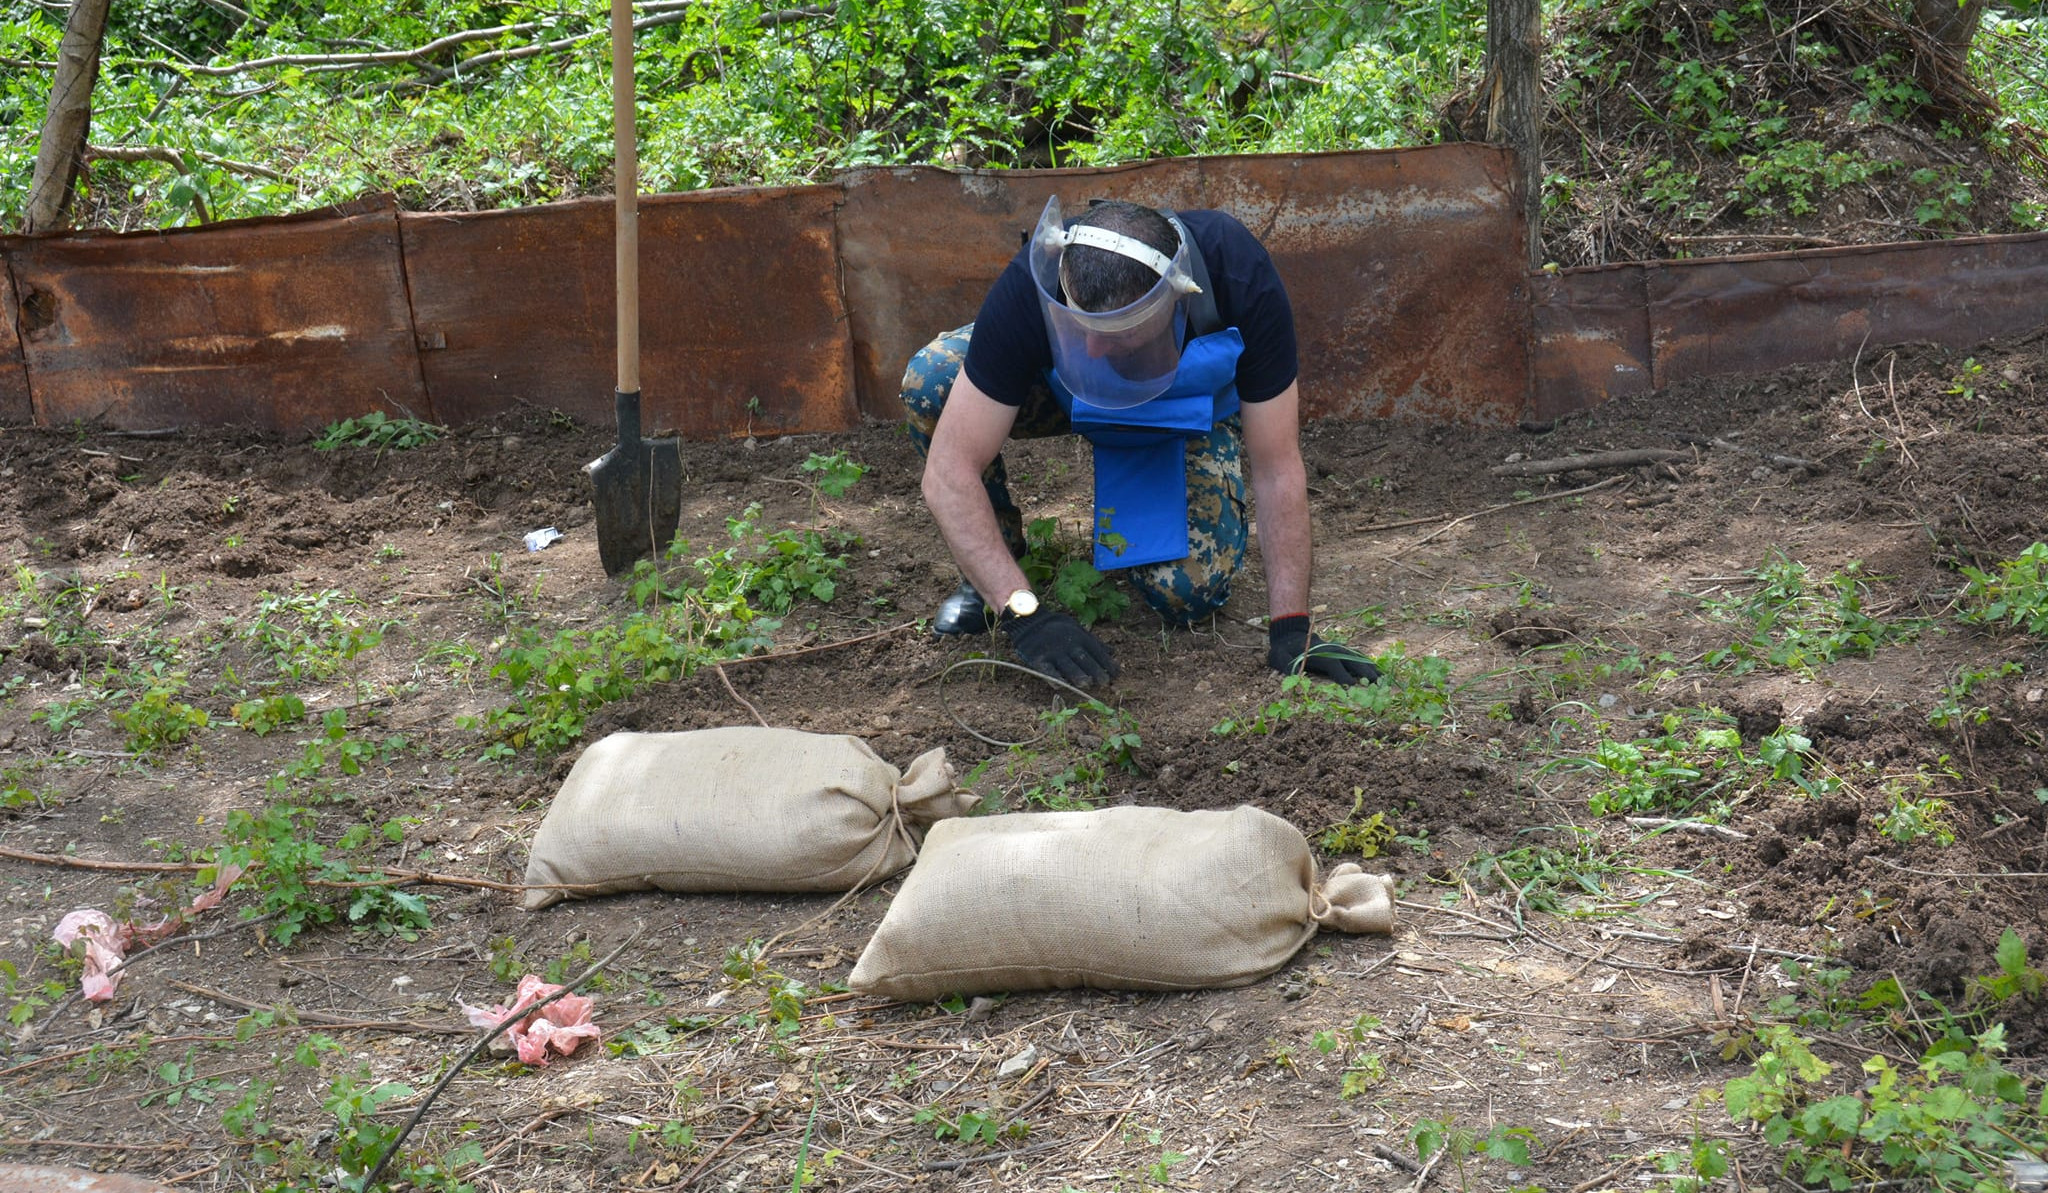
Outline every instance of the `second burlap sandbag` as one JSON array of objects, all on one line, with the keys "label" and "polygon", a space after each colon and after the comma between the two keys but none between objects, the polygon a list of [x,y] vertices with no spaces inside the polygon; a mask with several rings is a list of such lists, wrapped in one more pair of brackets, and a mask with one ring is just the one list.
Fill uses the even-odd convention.
[{"label": "second burlap sandbag", "polygon": [[929,832],[918,861],[858,962],[848,983],[854,991],[916,1001],[957,994],[1077,987],[1144,990],[1174,990],[1245,985],[1277,970],[1323,925],[1350,932],[1393,931],[1392,880],[1342,864],[1319,884],[1315,860],[1304,836],[1289,822],[1255,808],[1186,812],[1144,806],[1085,812],[1014,814],[939,823]]},{"label": "second burlap sandbag", "polygon": [[652,888],[680,892],[836,892],[881,879],[911,863],[927,826],[973,808],[974,797],[958,789],[942,749],[923,753],[901,774],[859,738],[772,728],[737,727],[670,733],[615,733],[588,748],[567,776],[535,838],[526,871],[525,909],[541,909],[570,896],[549,886],[574,885],[576,897]]}]

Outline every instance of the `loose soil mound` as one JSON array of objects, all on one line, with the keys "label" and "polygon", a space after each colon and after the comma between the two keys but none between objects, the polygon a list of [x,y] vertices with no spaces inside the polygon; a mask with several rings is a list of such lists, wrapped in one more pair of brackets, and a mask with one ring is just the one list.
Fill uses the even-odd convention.
[{"label": "loose soil mound", "polygon": [[[1823,957],[1852,993],[1885,976],[1959,1005],[2008,926],[2048,953],[2048,717],[2042,640],[1961,623],[1962,566],[1989,568],[2040,538],[2048,441],[2048,334],[1959,354],[1909,346],[1840,365],[1698,384],[1604,407],[1542,435],[1365,423],[1308,428],[1320,624],[1369,650],[1448,665],[1439,723],[1345,722],[1331,704],[1287,703],[1264,663],[1261,577],[1248,573],[1227,616],[1192,633],[1166,632],[1134,610],[1103,632],[1123,663],[1115,728],[1085,712],[1015,751],[983,740],[1032,737],[1056,694],[1015,673],[945,672],[991,643],[934,639],[915,626],[957,580],[920,502],[915,454],[897,430],[686,447],[685,536],[708,552],[751,502],[771,525],[825,526],[860,536],[832,602],[801,604],[777,634],[782,656],[698,671],[598,709],[584,735],[765,722],[862,736],[896,765],[943,745],[994,806],[1064,797],[1196,808],[1262,806],[1312,835],[1380,813],[1396,835],[1367,863],[1401,879],[1404,923],[1394,940],[1323,935],[1267,983],[1201,995],[1035,994],[947,1009],[832,995],[888,901],[885,887],[830,913],[831,898],[620,896],[525,914],[499,889],[426,886],[434,926],[414,940],[324,926],[285,946],[252,929],[167,947],[137,962],[110,1004],[30,1009],[1,1064],[0,1157],[123,1167],[223,1191],[334,1168],[333,1081],[358,1070],[424,1090],[465,1038],[458,1002],[502,1001],[521,971],[579,967],[641,929],[596,996],[611,1042],[535,1071],[493,1061],[457,1078],[411,1143],[427,1157],[473,1142],[467,1179],[482,1189],[788,1188],[800,1158],[825,1187],[1129,1188],[1162,1175],[1187,1188],[1404,1187],[1415,1181],[1408,1129],[1424,1118],[1535,1131],[1535,1173],[1475,1161],[1473,1179],[1499,1185],[1628,1186],[1696,1132],[1733,1137],[1752,1174],[1775,1161],[1696,1095],[1746,1071],[1711,1042],[1796,988],[1781,963]],[[332,713],[351,741],[381,744],[354,775],[327,770],[317,835],[330,845],[349,824],[395,825],[358,859],[516,883],[533,830],[575,753],[484,762],[486,737],[465,723],[508,699],[490,664],[521,628],[590,629],[632,606],[599,571],[582,465],[611,433],[538,415],[470,427],[416,452],[333,452],[226,431],[147,439],[9,428],[0,433],[0,553],[21,568],[0,632],[5,849],[106,861],[175,860],[217,843],[223,818],[317,789],[269,790]],[[1595,743],[1653,741],[1668,721],[1734,727],[1750,751],[1783,726],[1811,740],[1800,787],[1746,778],[1719,791],[1731,835],[1662,831],[1589,812]],[[1748,631],[1714,613],[1753,604],[1774,561],[1803,563],[1813,584],[1860,561],[1862,612],[1897,631],[1869,653],[1800,669],[1718,656]],[[73,981],[45,944],[66,910],[128,906],[153,876],[1,860],[16,1005],[41,981]],[[353,597],[386,631],[332,677],[266,674],[246,642],[269,593]],[[1009,466],[1027,510],[1085,526],[1088,466],[1078,443],[1020,444]],[[213,722],[184,745],[138,760],[107,715],[171,674]],[[1683,449],[1667,463],[1543,480],[1490,475],[1503,461],[1635,448]],[[233,725],[229,705],[271,679],[304,699],[313,719],[259,737]],[[819,496],[800,465],[839,450],[871,468],[843,498]],[[2038,1000],[2009,1015],[2016,1064],[2038,1068],[2048,1033]],[[289,1059],[313,1031],[343,1042],[315,1071]],[[1954,843],[1905,831],[1900,799],[1943,824]],[[192,934],[224,930],[257,899],[239,891]],[[546,552],[523,551],[522,533],[553,524],[568,536]],[[1111,728],[1139,735],[1126,771],[1101,739]],[[758,965],[735,949],[785,933]],[[399,1096],[373,1118],[391,1124],[418,1100]],[[275,1082],[233,1126],[222,1113]]]}]

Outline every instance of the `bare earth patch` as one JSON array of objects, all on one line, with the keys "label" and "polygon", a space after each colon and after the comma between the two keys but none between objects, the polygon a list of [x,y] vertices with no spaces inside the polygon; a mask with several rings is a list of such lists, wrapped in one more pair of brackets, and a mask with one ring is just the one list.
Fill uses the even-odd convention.
[{"label": "bare earth patch", "polygon": [[[1366,865],[1402,879],[1403,923],[1394,939],[1322,935],[1273,978],[1244,989],[1169,996],[1071,992],[917,1007],[834,993],[888,903],[888,884],[811,926],[830,898],[619,896],[522,914],[515,895],[485,887],[414,885],[433,921],[411,939],[331,923],[279,944],[264,925],[215,935],[258,902],[245,890],[129,969],[110,1003],[31,1007],[0,1053],[0,1160],[112,1167],[225,1191],[335,1171],[337,1078],[430,1087],[470,1035],[456,1002],[499,1003],[522,972],[572,973],[642,931],[593,992],[607,1040],[539,1070],[487,1058],[456,1079],[406,1145],[415,1165],[467,1148],[459,1176],[479,1189],[788,1188],[798,1173],[828,1189],[1406,1188],[1423,1184],[1410,1131],[1423,1120],[1534,1133],[1527,1165],[1476,1157],[1427,1175],[1440,1186],[1641,1187],[1658,1154],[1725,1137],[1755,1185],[1776,1159],[1700,1095],[1749,1070],[1718,1047],[1798,987],[1782,963],[1826,957],[1852,992],[1886,977],[1949,1002],[1986,973],[2004,928],[2048,949],[2048,717],[2042,640],[1960,622],[1961,566],[1990,568],[2039,540],[2048,485],[2048,337],[1958,353],[1907,347],[1840,366],[1697,384],[1600,409],[1547,433],[1325,423],[1305,432],[1317,526],[1319,623],[1373,653],[1449,664],[1438,723],[1352,722],[1286,702],[1265,661],[1260,576],[1248,573],[1227,617],[1194,633],[1164,632],[1138,609],[1104,630],[1125,671],[1110,698],[1142,739],[1126,767],[1100,768],[1102,723],[1084,712],[1028,751],[983,743],[1032,736],[1054,693],[1015,674],[940,673],[989,643],[934,639],[915,625],[957,581],[917,496],[916,457],[899,431],[686,447],[684,536],[708,553],[753,501],[767,526],[818,526],[859,535],[831,603],[801,602],[775,635],[778,648],[855,644],[701,670],[597,709],[583,735],[766,722],[863,737],[897,766],[941,744],[994,805],[1063,789],[1106,803],[1266,807],[1311,835],[1379,813],[1395,834]],[[521,627],[587,631],[633,607],[599,569],[582,473],[612,433],[534,414],[381,457],[212,431],[159,440],[10,428],[0,431],[0,554],[21,566],[0,627],[0,754],[18,791],[0,820],[6,850],[117,861],[178,861],[217,844],[230,815],[303,804],[323,844],[370,824],[356,863],[518,883],[531,836],[575,753],[484,760],[489,735],[464,725],[508,701],[490,666]],[[1748,756],[1796,731],[1807,788],[1747,771],[1691,808],[1589,810],[1610,774],[1584,765],[1601,740],[1645,747],[1676,726],[1734,730]],[[1891,636],[1806,668],[1726,652],[1774,562],[1803,564],[1811,590],[1860,560],[1860,609]],[[19,970],[10,1003],[73,977],[47,945],[53,924],[74,907],[127,908],[163,876],[0,859],[0,954]],[[328,593],[383,634],[329,674],[279,675],[248,643],[267,595]],[[1084,525],[1089,464],[1078,442],[1021,444],[1009,461],[1026,512]],[[210,724],[146,759],[109,716],[169,674]],[[1488,474],[1502,462],[1654,446],[1686,453],[1666,464],[1530,479]],[[270,787],[313,740],[366,743],[358,769]],[[298,695],[309,718],[259,736],[236,725],[230,706],[260,692]],[[2013,1067],[2038,1077],[2048,1026],[2036,999],[2009,1022]],[[840,450],[871,469],[843,498],[818,495],[802,462]],[[1657,830],[1628,816],[1686,820],[1721,803],[1726,833]],[[1923,800],[1954,843],[1903,828],[1899,799]],[[1851,1072],[1868,1051],[1816,1032],[1821,1050]],[[395,1094],[364,1121],[393,1126],[419,1102]],[[568,537],[530,554],[520,536],[552,524]],[[1955,717],[1929,718],[1968,675]],[[743,948],[797,928],[763,959]],[[1575,498],[1526,500],[1615,478]]]}]

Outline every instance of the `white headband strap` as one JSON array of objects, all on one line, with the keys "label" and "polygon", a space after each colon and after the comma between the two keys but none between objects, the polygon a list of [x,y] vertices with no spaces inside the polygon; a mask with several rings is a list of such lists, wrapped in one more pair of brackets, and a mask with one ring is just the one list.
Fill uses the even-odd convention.
[{"label": "white headband strap", "polygon": [[1096,226],[1076,225],[1062,234],[1063,245],[1081,244],[1114,253],[1145,265],[1162,277],[1166,276],[1172,264],[1171,258],[1149,245],[1129,236]]}]

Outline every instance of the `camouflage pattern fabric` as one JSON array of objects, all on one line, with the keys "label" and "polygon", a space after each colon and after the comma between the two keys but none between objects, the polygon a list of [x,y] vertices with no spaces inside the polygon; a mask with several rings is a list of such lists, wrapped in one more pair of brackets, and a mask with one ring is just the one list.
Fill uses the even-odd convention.
[{"label": "camouflage pattern fabric", "polygon": [[[1241,421],[1235,416],[1217,425],[1206,438],[1189,439],[1186,452],[1190,554],[1184,559],[1129,569],[1124,576],[1149,605],[1171,624],[1185,626],[1210,615],[1227,603],[1233,578],[1244,564],[1248,532]],[[912,357],[906,370],[901,391],[909,433],[921,457],[927,453],[946,399],[964,361],[973,328],[972,323],[941,335]],[[1050,389],[1041,382],[1030,389],[1010,433],[1013,438],[1037,438],[1072,433],[1071,425]],[[1004,539],[1014,556],[1024,554],[1023,519],[1010,494],[1004,460],[999,453],[981,475]]]}]

